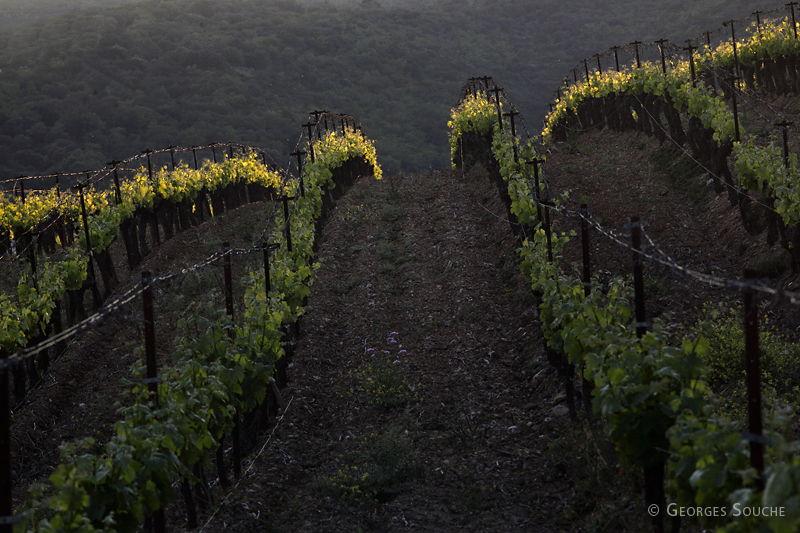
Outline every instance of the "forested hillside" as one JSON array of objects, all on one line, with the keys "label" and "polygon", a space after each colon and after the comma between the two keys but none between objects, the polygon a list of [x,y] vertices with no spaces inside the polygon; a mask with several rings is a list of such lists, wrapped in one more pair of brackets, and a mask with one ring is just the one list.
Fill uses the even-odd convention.
[{"label": "forested hillside", "polygon": [[[446,165],[446,122],[453,94],[466,77],[485,73],[506,81],[512,97],[527,118],[531,133],[537,132],[553,89],[569,68],[587,56],[617,44],[666,38],[680,42],[743,12],[776,7],[774,0],[706,0],[688,5],[680,1],[595,2],[579,8],[552,0],[532,4],[524,0],[415,2],[406,7],[376,0],[331,3],[247,0],[152,0],[131,2],[105,9],[78,10],[0,34],[0,177],[95,168],[137,150],[230,140],[262,146],[278,157],[286,157],[296,140],[296,118],[313,109],[337,109],[359,116],[369,127],[388,170],[415,170]],[[57,12],[60,2],[31,2]],[[86,0],[81,5],[98,5]]]},{"label": "forested hillside", "polygon": [[61,15],[77,9],[93,9],[109,7],[132,0],[0,0],[0,12],[2,16],[0,20],[0,31],[4,31],[14,27],[23,26],[44,19]]}]

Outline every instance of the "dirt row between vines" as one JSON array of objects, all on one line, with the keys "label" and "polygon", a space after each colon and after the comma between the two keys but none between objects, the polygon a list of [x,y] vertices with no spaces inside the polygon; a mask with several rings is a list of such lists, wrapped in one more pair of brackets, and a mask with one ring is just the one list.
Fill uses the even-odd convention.
[{"label": "dirt row between vines", "polygon": [[631,476],[619,470],[601,439],[595,444],[581,424],[570,423],[557,377],[543,355],[534,299],[519,272],[515,241],[496,190],[481,173],[432,172],[424,175],[393,176],[379,182],[362,178],[340,202],[323,231],[318,256],[321,266],[309,300],[283,400],[287,403],[273,432],[255,446],[238,487],[204,514],[204,531],[386,531],[410,528],[421,531],[567,531],[595,519],[613,528],[637,528],[644,518]]}]

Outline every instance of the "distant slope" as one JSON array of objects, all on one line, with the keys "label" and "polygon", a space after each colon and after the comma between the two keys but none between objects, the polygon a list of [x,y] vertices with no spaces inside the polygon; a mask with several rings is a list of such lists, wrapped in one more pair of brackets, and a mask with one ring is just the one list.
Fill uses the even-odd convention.
[{"label": "distant slope", "polygon": [[616,44],[670,37],[678,42],[719,26],[724,19],[784,5],[773,0],[702,0],[685,7],[683,0],[599,1],[577,7],[559,0],[477,0],[472,4],[451,0],[412,9],[384,7],[382,0],[351,0],[352,7],[337,7],[325,2],[302,5],[284,0],[144,0],[106,9],[74,12],[0,34],[0,179],[35,173],[92,169],[141,149],[232,140],[263,146],[278,158],[287,158],[296,141],[297,117],[316,108],[358,115],[376,142],[382,162],[391,172],[447,165],[446,120],[454,95],[467,77],[488,74],[501,81],[528,121],[531,134],[537,133],[553,89],[580,59]]},{"label": "distant slope", "polygon": [[105,8],[136,0],[0,0],[0,32],[13,28],[28,25],[44,19],[60,16],[75,10]]}]

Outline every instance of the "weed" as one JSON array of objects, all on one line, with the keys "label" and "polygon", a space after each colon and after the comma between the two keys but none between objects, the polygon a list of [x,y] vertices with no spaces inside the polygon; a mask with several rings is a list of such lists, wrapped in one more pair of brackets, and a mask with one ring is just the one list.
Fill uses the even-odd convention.
[{"label": "weed", "polygon": [[405,291],[405,287],[402,282],[396,281],[391,281],[381,285],[380,288],[381,292],[388,294],[395,295],[401,294]]},{"label": "weed", "polygon": [[480,321],[482,317],[481,311],[479,306],[475,304],[471,303],[462,306],[457,312],[455,316],[455,319],[460,322],[471,323],[476,323]]},{"label": "weed", "polygon": [[378,503],[388,502],[424,473],[422,467],[416,463],[416,452],[413,442],[406,433],[398,428],[391,428],[384,432],[371,434],[364,439],[364,449],[362,453],[354,457],[350,464],[341,468],[332,476],[318,480],[314,487],[316,491],[335,497],[348,505],[360,507],[371,507]]},{"label": "weed", "polygon": [[592,149],[587,145],[573,141],[568,143],[565,149],[569,154],[580,154],[589,155],[592,153]]},{"label": "weed", "polygon": [[372,198],[374,190],[372,187],[353,187],[351,191],[348,194],[349,198],[356,202],[365,203]]},{"label": "weed", "polygon": [[377,247],[377,255],[379,259],[390,262],[396,265],[400,265],[407,262],[408,258],[405,254],[405,247],[394,243],[390,241],[381,241]]},{"label": "weed", "polygon": [[463,512],[470,513],[484,511],[492,507],[492,501],[488,496],[492,494],[492,489],[482,485],[470,476],[466,480],[461,482],[460,487],[460,497],[459,502]]},{"label": "weed", "polygon": [[638,150],[643,150],[646,146],[647,144],[645,140],[640,138],[636,138],[638,139],[633,139],[629,144],[631,148]]},{"label": "weed", "polygon": [[353,246],[348,248],[342,252],[340,256],[345,259],[350,259],[354,258],[360,254],[364,249],[362,246]]},{"label": "weed", "polygon": [[759,276],[774,279],[779,277],[789,269],[791,264],[791,258],[790,253],[782,248],[778,248],[753,260],[748,266],[748,268],[755,270]]},{"label": "weed", "polygon": [[699,177],[703,176],[705,171],[696,161],[685,155],[681,149],[672,145],[665,145],[653,151],[650,158],[652,163],[675,185],[686,194],[694,205],[700,208],[707,208],[711,195],[705,181]]},{"label": "weed", "polygon": [[744,255],[747,251],[749,249],[749,245],[746,241],[742,241],[739,245],[737,249],[737,253],[740,257]]},{"label": "weed", "polygon": [[351,205],[347,205],[344,209],[340,211],[340,216],[344,225],[350,228],[355,228],[361,226],[369,217],[367,212],[365,212],[363,204],[353,204]]},{"label": "weed", "polygon": [[475,442],[479,435],[479,424],[477,423],[473,414],[462,413],[455,421],[453,425],[450,429],[451,434],[463,444],[466,445]]},{"label": "weed", "polygon": [[399,187],[399,182],[402,177],[398,175],[392,179],[388,179],[388,184],[387,201],[390,203],[398,203],[402,201],[402,194]]},{"label": "weed", "polygon": [[582,530],[601,532],[624,531],[644,531],[647,527],[644,516],[639,510],[642,506],[641,496],[635,496],[640,501],[632,501],[630,487],[637,484],[638,480],[633,472],[621,469],[617,463],[611,444],[584,426],[564,425],[550,442],[546,455],[553,467],[553,473],[563,479],[567,479],[572,487],[572,496],[566,508],[562,509],[559,515],[554,517],[571,521],[584,520]]},{"label": "weed", "polygon": [[394,264],[390,263],[381,263],[378,267],[378,273],[384,275],[395,275],[397,272],[397,268]]},{"label": "weed", "polygon": [[[694,326],[694,332],[703,335],[708,339],[710,347],[705,359],[708,368],[706,378],[709,384],[730,400],[723,403],[724,414],[735,420],[743,420],[746,415],[741,399],[745,389],[745,372],[743,318],[739,312],[733,309],[720,309],[710,304],[702,309],[707,321]],[[764,314],[760,313],[759,348],[761,359],[762,387],[765,398],[769,396],[796,406],[797,392],[800,388],[800,343],[786,341],[774,332]],[[764,400],[764,406],[776,403]]]},{"label": "weed", "polygon": [[355,277],[346,278],[333,283],[332,285],[332,289],[334,293],[340,296],[346,294],[356,287],[364,283],[365,278],[358,276],[353,276]]},{"label": "weed", "polygon": [[659,295],[664,293],[666,289],[665,284],[663,279],[659,278],[653,278],[648,276],[644,280],[644,292],[647,297],[651,297]]},{"label": "weed", "polygon": [[512,294],[512,302],[520,309],[526,310],[539,305],[538,304],[535,294],[530,290],[522,290],[520,291],[514,291]]},{"label": "weed", "polygon": [[378,213],[380,218],[384,221],[392,224],[397,222],[401,220],[404,216],[404,212],[403,208],[392,204],[384,204],[379,208]]},{"label": "weed", "polygon": [[367,401],[372,404],[389,409],[400,407],[407,404],[416,398],[416,388],[410,381],[405,371],[404,362],[408,352],[399,343],[399,336],[397,332],[391,332],[386,340],[387,348],[379,351],[373,348],[365,350],[366,362],[354,372],[361,388],[365,393]]}]

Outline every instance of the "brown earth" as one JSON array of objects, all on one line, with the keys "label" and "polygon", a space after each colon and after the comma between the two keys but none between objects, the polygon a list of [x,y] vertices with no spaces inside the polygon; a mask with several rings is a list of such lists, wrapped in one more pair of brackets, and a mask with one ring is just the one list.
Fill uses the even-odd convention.
[{"label": "brown earth", "polygon": [[[424,531],[558,531],[597,521],[612,530],[643,525],[641,497],[625,490],[633,485],[631,475],[602,464],[609,451],[587,439],[588,430],[580,424],[569,425],[557,378],[543,356],[533,298],[522,280],[515,256],[517,246],[496,191],[481,173],[434,172],[424,175],[394,176],[379,182],[359,181],[339,204],[323,233],[318,258],[323,265],[309,301],[284,397],[288,403],[266,445],[254,455],[239,485],[222,503],[203,528],[208,531],[390,531],[408,528]],[[412,387],[402,405],[386,408],[371,395],[367,379],[378,374],[366,349],[389,350],[394,365]],[[352,498],[334,483],[368,492],[370,484],[360,474],[381,475],[381,460],[404,472],[387,488],[376,489],[375,498]],[[610,500],[620,499],[628,508],[612,517],[605,513]],[[598,518],[581,516],[587,510],[597,510]],[[582,481],[576,470],[595,478]],[[400,345],[386,344],[390,336]]]}]

